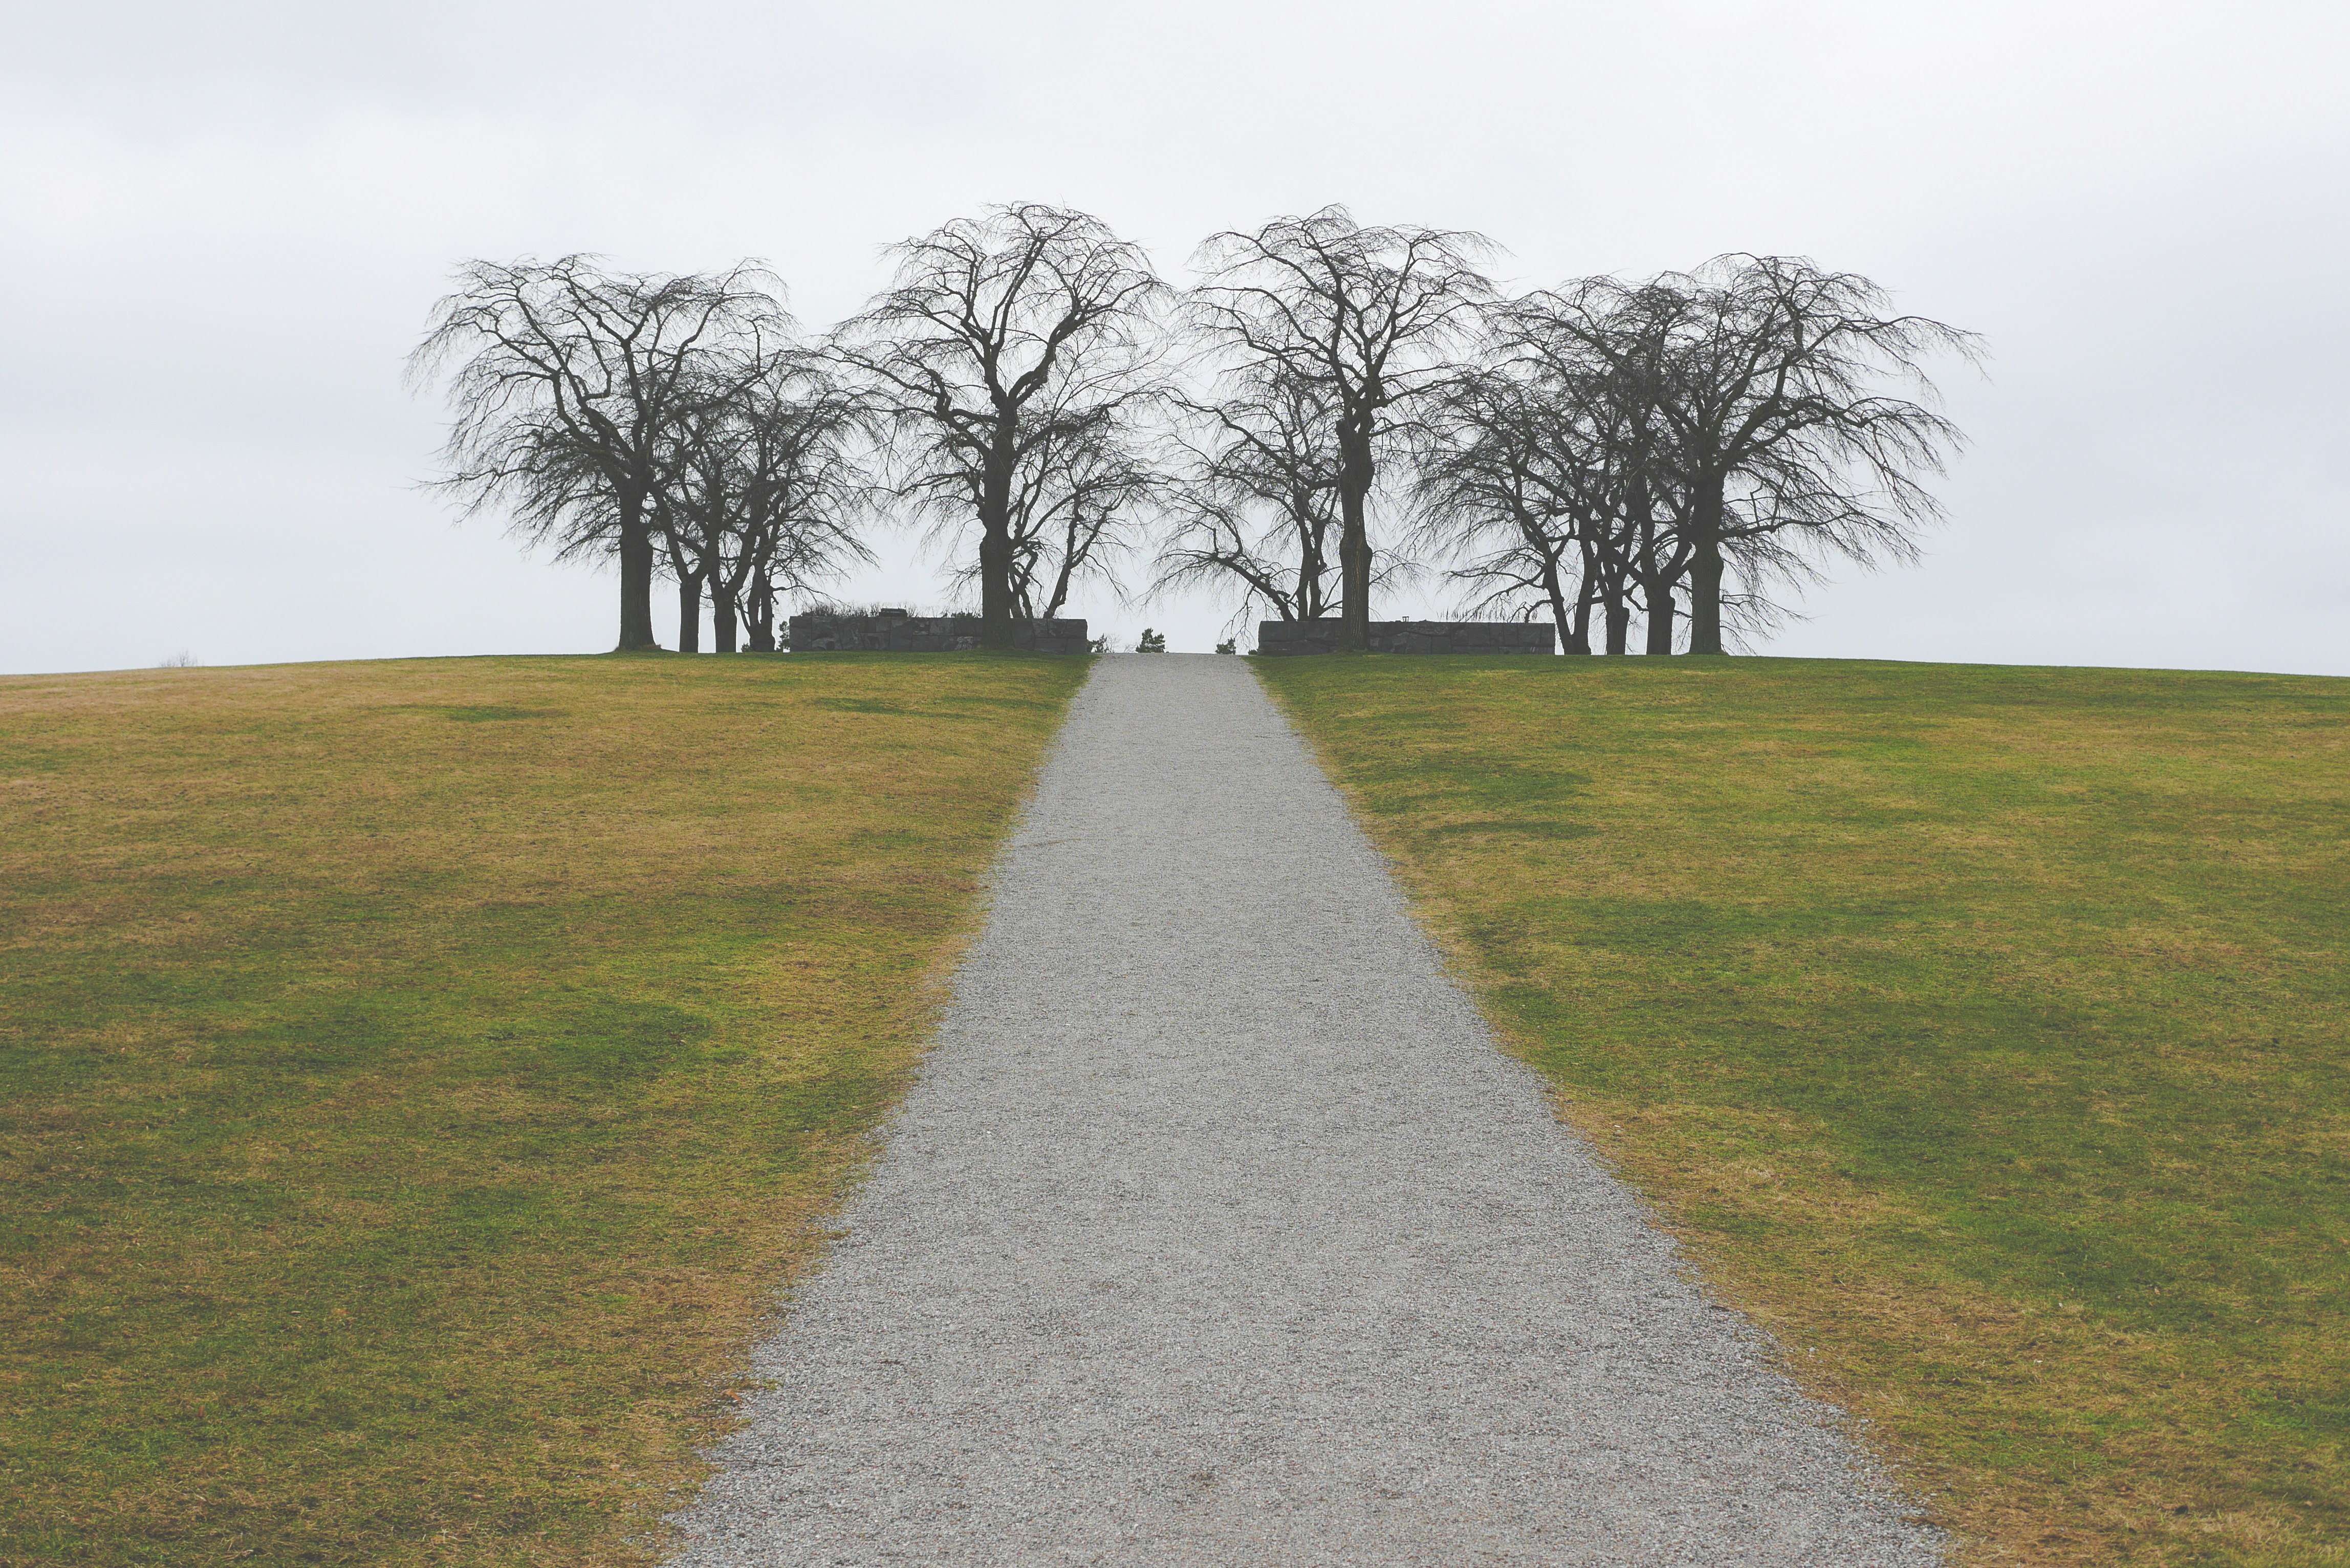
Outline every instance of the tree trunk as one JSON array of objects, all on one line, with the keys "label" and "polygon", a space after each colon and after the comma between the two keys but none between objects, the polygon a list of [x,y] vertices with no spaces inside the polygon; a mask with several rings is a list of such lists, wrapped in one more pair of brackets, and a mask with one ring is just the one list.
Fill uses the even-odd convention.
[{"label": "tree trunk", "polygon": [[1302,621],[1326,618],[1328,607],[1326,593],[1327,568],[1324,543],[1326,528],[1308,532],[1301,527],[1301,557],[1295,598],[1296,618]]},{"label": "tree trunk", "polygon": [[1561,644],[1569,654],[1577,651],[1577,611],[1570,611],[1566,605],[1555,559],[1546,560],[1544,584],[1546,598]]},{"label": "tree trunk", "polygon": [[1626,655],[1628,650],[1628,630],[1630,617],[1630,607],[1620,585],[1610,591],[1605,605],[1605,623],[1606,652],[1609,655]]},{"label": "tree trunk", "polygon": [[1367,652],[1368,639],[1371,551],[1367,542],[1366,504],[1374,469],[1367,437],[1342,426],[1339,435],[1342,452],[1340,482],[1342,524],[1340,556],[1341,578],[1341,615],[1336,650],[1342,653]]},{"label": "tree trunk", "polygon": [[643,524],[639,509],[625,508],[619,531],[619,552],[621,575],[619,638],[616,649],[624,651],[657,649],[650,615],[651,583],[655,563],[654,542]]},{"label": "tree trunk", "polygon": [[1564,646],[1567,654],[1587,656],[1591,654],[1590,628],[1596,587],[1586,574],[1581,582],[1572,620]]},{"label": "tree trunk", "polygon": [[1721,654],[1721,601],[1723,564],[1721,550],[1721,527],[1725,507],[1721,483],[1716,482],[1700,489],[1694,513],[1696,527],[1690,574],[1690,654]]},{"label": "tree trunk", "polygon": [[1675,602],[1669,587],[1658,587],[1648,593],[1647,635],[1645,652],[1650,655],[1669,655],[1673,652]]},{"label": "tree trunk", "polygon": [[1014,548],[1008,524],[1013,474],[1012,413],[999,411],[999,436],[989,452],[983,472],[978,514],[982,531],[979,551],[982,605],[981,649],[1010,651],[1014,646],[1013,624],[1013,571]]},{"label": "tree trunk", "polygon": [[772,583],[765,576],[763,568],[754,568],[745,608],[749,632],[749,645],[752,651],[771,653],[776,651],[774,619],[775,596]]},{"label": "tree trunk", "polygon": [[739,647],[739,616],[735,593],[713,575],[711,583],[711,597],[714,651],[721,653],[735,653]]},{"label": "tree trunk", "polygon": [[984,521],[979,550],[982,587],[982,617],[981,647],[985,649],[1010,649],[1014,645],[1012,591],[1010,580],[1013,544],[1003,520]]},{"label": "tree trunk", "polygon": [[680,618],[677,648],[680,652],[696,653],[700,652],[700,639],[702,575],[680,573],[678,578]]}]

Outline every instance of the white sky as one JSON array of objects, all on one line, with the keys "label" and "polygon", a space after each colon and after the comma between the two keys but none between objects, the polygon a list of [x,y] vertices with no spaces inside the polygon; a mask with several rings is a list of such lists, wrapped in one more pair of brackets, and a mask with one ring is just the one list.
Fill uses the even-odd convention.
[{"label": "white sky", "polygon": [[[612,577],[549,565],[412,487],[431,472],[443,410],[402,389],[400,365],[456,259],[598,250],[626,268],[677,270],[767,257],[808,325],[829,325],[883,282],[879,246],[993,201],[1034,198],[1086,207],[1150,247],[1172,275],[1205,234],[1343,200],[1365,220],[1479,228],[1501,242],[1513,283],[1688,265],[1726,249],[1798,253],[1877,277],[1907,307],[1985,334],[1989,378],[1953,368],[1945,390],[1973,445],[1943,491],[1952,516],[1921,566],[1872,575],[1840,566],[1767,652],[2350,672],[2350,6],[2334,4],[1851,3],[1051,5],[608,5],[417,0],[400,5],[5,4],[0,7],[0,459],[13,481],[0,495],[0,672],[150,665],[183,649],[208,662],[608,648],[616,624]],[[1204,600],[1128,607],[1100,597],[1076,607],[1127,640],[1148,620],[1203,650],[1223,618]],[[891,566],[844,587],[851,597],[928,603],[943,593],[907,541],[880,541]]]}]

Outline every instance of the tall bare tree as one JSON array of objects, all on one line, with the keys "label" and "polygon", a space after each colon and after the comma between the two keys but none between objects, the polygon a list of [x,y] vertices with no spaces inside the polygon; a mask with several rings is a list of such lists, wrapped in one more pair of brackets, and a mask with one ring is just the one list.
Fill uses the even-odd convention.
[{"label": "tall bare tree", "polygon": [[1144,454],[1129,406],[1097,406],[1087,418],[1052,418],[1046,437],[1030,445],[1024,458],[1011,511],[1013,599],[1018,616],[1051,618],[1062,613],[1076,585],[1088,579],[1116,583],[1116,563],[1133,546],[1144,519],[1159,509],[1164,479]]},{"label": "tall bare tree", "polygon": [[469,513],[504,503],[517,531],[567,556],[614,555],[621,570],[619,649],[653,648],[650,587],[655,566],[655,493],[661,481],[664,441],[718,353],[784,329],[767,272],[748,262],[717,275],[641,275],[608,271],[593,257],[574,254],[548,263],[471,261],[458,270],[459,287],[436,305],[426,335],[409,360],[412,381],[447,373],[455,415],[444,452],[449,469],[435,485],[462,498]]},{"label": "tall bare tree", "polygon": [[1648,385],[1593,353],[1553,319],[1549,296],[1497,306],[1482,362],[1441,388],[1419,426],[1420,453],[1416,484],[1420,546],[1455,556],[1452,577],[1472,587],[1484,608],[1549,608],[1568,653],[1588,653],[1595,612],[1607,653],[1626,653],[1635,603],[1645,611],[1648,653],[1673,651],[1677,589],[1689,570],[1690,550],[1681,526],[1684,499],[1657,452],[1661,426]]},{"label": "tall bare tree", "polygon": [[1532,615],[1546,609],[1568,654],[1589,653],[1591,616],[1605,580],[1593,558],[1615,539],[1611,506],[1584,493],[1600,477],[1606,452],[1575,421],[1574,411],[1543,396],[1547,388],[1503,369],[1480,368],[1450,382],[1422,421],[1414,489],[1419,545],[1428,552],[1457,560],[1448,576],[1471,588],[1475,610]]},{"label": "tall bare tree", "polygon": [[935,516],[966,516],[977,524],[983,648],[1009,649],[1016,604],[1014,508],[1022,473],[1035,472],[1035,448],[1066,437],[1064,423],[1128,398],[1149,376],[1156,349],[1156,310],[1167,292],[1141,252],[1087,213],[1035,203],[997,206],[898,245],[895,284],[843,327],[834,351],[861,383],[886,431],[897,493]]},{"label": "tall bare tree", "polygon": [[1182,403],[1185,460],[1170,490],[1169,527],[1158,556],[1154,592],[1191,585],[1241,588],[1236,620],[1261,606],[1283,620],[1316,619],[1327,615],[1336,603],[1336,546],[1340,535],[1339,466],[1331,411],[1316,385],[1277,374],[1216,401]]},{"label": "tall bare tree", "polygon": [[677,421],[661,502],[670,533],[709,587],[715,651],[736,652],[747,619],[754,651],[773,650],[774,604],[778,590],[806,590],[851,560],[870,559],[853,525],[863,504],[864,482],[851,449],[864,424],[857,400],[834,382],[822,358],[786,347],[738,356],[709,381],[703,393]]},{"label": "tall bare tree", "polygon": [[1478,308],[1493,292],[1477,264],[1491,245],[1478,234],[1408,226],[1361,227],[1344,207],[1333,205],[1307,216],[1277,218],[1253,233],[1227,232],[1210,237],[1195,259],[1205,276],[1187,298],[1187,318],[1204,337],[1228,389],[1243,398],[1263,397],[1284,381],[1312,388],[1328,409],[1331,444],[1336,452],[1342,651],[1366,649],[1375,556],[1367,524],[1369,505],[1398,418],[1454,372],[1453,356],[1471,337]]},{"label": "tall bare tree", "polygon": [[[1673,531],[1689,554],[1690,652],[1722,652],[1725,604],[1760,610],[1759,597],[1724,595],[1725,566],[1742,559],[1761,571],[1785,570],[1799,562],[1799,543],[1858,560],[1914,557],[1916,534],[1940,511],[1918,475],[1939,473],[1961,436],[1938,410],[1923,362],[1931,354],[1980,355],[1973,335],[1921,317],[1885,315],[1885,292],[1864,276],[1825,272],[1804,258],[1729,254],[1691,272],[1630,285],[1608,278],[1588,279],[1534,302],[1555,337],[1639,388],[1655,412],[1656,469],[1683,503]],[[1910,398],[1880,391],[1888,381],[1916,394]]]}]

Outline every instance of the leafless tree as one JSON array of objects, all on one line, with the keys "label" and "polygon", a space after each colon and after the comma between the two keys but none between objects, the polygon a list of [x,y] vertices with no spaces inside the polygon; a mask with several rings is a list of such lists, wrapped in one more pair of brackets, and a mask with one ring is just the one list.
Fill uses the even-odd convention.
[{"label": "leafless tree", "polygon": [[[1729,254],[1691,272],[1634,284],[1590,278],[1534,302],[1557,341],[1638,387],[1655,412],[1655,469],[1682,503],[1672,530],[1687,551],[1691,653],[1722,652],[1725,610],[1769,613],[1759,593],[1724,594],[1724,567],[1740,564],[1757,573],[1802,571],[1803,545],[1862,561],[1914,558],[1918,530],[1939,515],[1939,505],[1918,476],[1940,472],[1961,436],[1938,410],[1923,361],[1936,352],[1976,358],[1980,344],[1970,334],[1921,317],[1885,315],[1885,292],[1864,276],[1825,272],[1804,258]],[[1913,398],[1882,393],[1887,381],[1908,388]]]},{"label": "leafless tree", "polygon": [[1035,203],[997,206],[895,247],[899,265],[894,286],[843,327],[834,352],[858,379],[883,426],[898,493],[932,514],[966,516],[977,524],[983,647],[1011,648],[1016,574],[1014,508],[1024,472],[1034,475],[1035,445],[1067,439],[1066,422],[1128,398],[1149,377],[1155,352],[1156,310],[1167,292],[1140,251],[1086,213]]},{"label": "leafless tree", "polygon": [[1416,489],[1419,546],[1457,561],[1450,576],[1471,587],[1479,608],[1532,614],[1547,607],[1568,653],[1590,653],[1595,614],[1608,654],[1625,653],[1634,607],[1645,611],[1648,653],[1673,651],[1676,590],[1690,558],[1680,527],[1681,498],[1657,456],[1659,422],[1648,389],[1555,329],[1543,296],[1494,307],[1482,362],[1440,387],[1421,421]]},{"label": "leafless tree", "polygon": [[1131,548],[1143,523],[1159,505],[1164,479],[1143,452],[1133,404],[1098,404],[1079,418],[1050,418],[1045,435],[1026,445],[1011,510],[1013,600],[1018,616],[1051,618],[1061,614],[1076,584],[1088,578],[1116,584],[1116,563]]},{"label": "leafless tree", "polygon": [[1227,231],[1206,241],[1196,260],[1205,275],[1187,298],[1187,318],[1204,337],[1227,392],[1244,400],[1265,399],[1285,383],[1312,389],[1326,409],[1336,462],[1342,650],[1361,651],[1367,644],[1374,557],[1367,523],[1370,503],[1399,415],[1453,372],[1453,353],[1470,339],[1477,308],[1492,292],[1477,262],[1492,247],[1479,235],[1409,226],[1362,227],[1344,207],[1333,205],[1307,216],[1278,218],[1252,234]]},{"label": "leafless tree", "polygon": [[1620,566],[1617,509],[1608,493],[1610,448],[1555,387],[1523,374],[1516,366],[1470,370],[1445,385],[1420,422],[1414,490],[1419,548],[1458,562],[1447,575],[1470,588],[1475,611],[1533,615],[1547,610],[1568,654],[1589,653],[1592,610],[1612,580],[1620,600],[1624,573],[1604,571],[1603,563]]},{"label": "leafless tree", "polygon": [[1169,528],[1159,555],[1154,592],[1191,585],[1241,588],[1237,620],[1261,606],[1284,620],[1314,619],[1327,615],[1335,603],[1336,546],[1341,529],[1335,419],[1315,385],[1277,374],[1217,402],[1182,402],[1184,463],[1170,494]]},{"label": "leafless tree", "polygon": [[[716,651],[736,652],[746,621],[753,651],[773,651],[776,592],[806,590],[851,560],[871,558],[854,531],[865,487],[852,451],[863,423],[858,401],[836,383],[820,356],[780,347],[740,356],[711,377],[702,394],[676,422],[660,503],[672,546],[709,587]],[[682,611],[698,618],[698,605]]]},{"label": "leafless tree", "polygon": [[655,566],[655,498],[670,428],[702,381],[713,355],[784,331],[768,274],[749,262],[713,275],[634,275],[608,271],[593,257],[572,254],[549,263],[469,261],[458,272],[459,287],[440,302],[409,367],[418,383],[446,372],[456,413],[445,448],[448,470],[434,484],[463,500],[469,513],[504,503],[518,532],[566,556],[616,555],[621,571],[619,649],[651,649],[650,584]]}]

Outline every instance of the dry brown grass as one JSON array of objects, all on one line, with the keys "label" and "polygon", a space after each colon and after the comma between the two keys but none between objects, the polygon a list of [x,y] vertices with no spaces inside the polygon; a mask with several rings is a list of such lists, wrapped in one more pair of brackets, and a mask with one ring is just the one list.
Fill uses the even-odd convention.
[{"label": "dry brown grass", "polygon": [[825,1214],[914,1062],[998,838],[1084,665],[1068,659],[921,658],[459,659],[0,680],[1,1114],[9,1206],[0,1312],[8,1501],[0,1562],[30,1563],[615,1563],[642,1560],[700,1468],[694,1449],[728,1421],[728,1389],[784,1276],[818,1253]]}]

